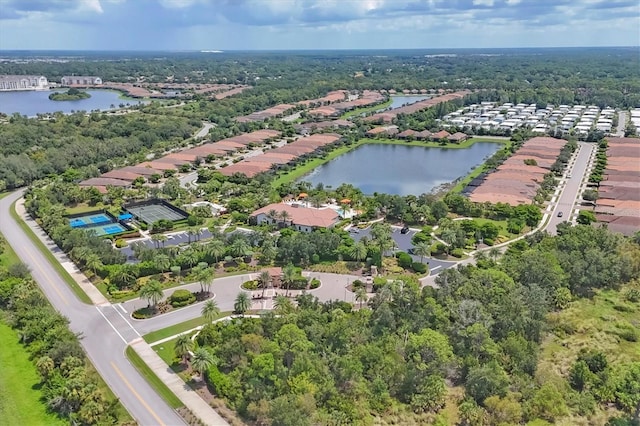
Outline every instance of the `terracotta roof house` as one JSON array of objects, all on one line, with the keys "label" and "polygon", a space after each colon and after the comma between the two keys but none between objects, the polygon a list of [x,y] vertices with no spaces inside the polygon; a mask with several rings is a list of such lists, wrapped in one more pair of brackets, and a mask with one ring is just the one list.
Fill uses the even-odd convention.
[{"label": "terracotta roof house", "polygon": [[328,228],[333,226],[341,219],[336,211],[329,208],[323,209],[307,208],[297,204],[292,205],[281,203],[274,203],[266,206],[253,212],[250,216],[258,224],[266,223],[271,224],[276,224],[282,220],[278,217],[271,217],[270,212],[274,211],[278,214],[285,211],[288,215],[286,223],[291,225],[293,229],[304,232],[311,232],[315,229],[320,228]]},{"label": "terracotta roof house", "polygon": [[464,142],[463,141],[469,138],[469,136],[461,132],[457,132],[455,133],[450,135],[446,138],[451,142],[456,143]]},{"label": "terracotta roof house", "polygon": [[450,136],[450,133],[444,130],[434,133],[431,135],[431,139],[434,140],[446,139],[447,138]]},{"label": "terracotta roof house", "polygon": [[397,137],[400,138],[405,139],[411,137],[415,137],[418,132],[415,131],[410,129],[408,129],[404,131],[397,134]]}]

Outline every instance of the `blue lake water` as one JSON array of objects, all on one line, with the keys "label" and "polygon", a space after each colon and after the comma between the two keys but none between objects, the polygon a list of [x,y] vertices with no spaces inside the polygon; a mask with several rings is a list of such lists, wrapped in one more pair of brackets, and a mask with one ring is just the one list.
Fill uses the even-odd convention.
[{"label": "blue lake water", "polygon": [[414,96],[391,96],[392,103],[389,107],[383,108],[375,111],[380,112],[389,109],[393,109],[401,107],[406,105],[415,103],[430,98],[430,96],[418,95]]},{"label": "blue lake water", "polygon": [[350,183],[369,195],[375,192],[402,195],[418,195],[429,192],[440,185],[452,182],[468,173],[501,148],[501,143],[478,142],[465,149],[447,149],[443,148],[397,145],[369,144],[363,145],[322,165],[300,180],[311,182],[314,186],[320,183],[335,188],[344,183]]},{"label": "blue lake water", "polygon": [[[30,91],[0,92],[0,112],[10,115],[17,113],[31,117],[35,116],[40,113],[51,113],[60,111],[66,114],[75,111],[109,110],[113,107],[118,108],[120,104],[128,105],[135,105],[140,102],[145,103],[148,101],[125,99],[120,98],[120,93],[115,91],[101,90],[87,90],[91,98],[72,101],[53,101],[47,98],[55,90],[49,91]],[[56,90],[63,93],[66,89]]]}]

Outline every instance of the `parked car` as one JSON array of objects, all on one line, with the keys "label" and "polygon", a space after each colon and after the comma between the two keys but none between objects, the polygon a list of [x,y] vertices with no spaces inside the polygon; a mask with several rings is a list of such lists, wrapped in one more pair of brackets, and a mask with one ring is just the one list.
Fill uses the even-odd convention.
[{"label": "parked car", "polygon": [[401,230],[401,234],[405,234],[409,232],[409,228],[408,226],[404,226]]},{"label": "parked car", "polygon": [[562,217],[563,216],[563,212],[561,210],[559,213],[558,211],[557,217]]}]

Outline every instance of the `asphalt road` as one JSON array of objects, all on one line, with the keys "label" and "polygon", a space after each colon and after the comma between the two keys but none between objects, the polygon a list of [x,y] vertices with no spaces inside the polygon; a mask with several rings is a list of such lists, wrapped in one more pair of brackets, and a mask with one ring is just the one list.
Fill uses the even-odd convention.
[{"label": "asphalt road", "polygon": [[[572,176],[566,179],[565,185],[552,211],[546,230],[550,235],[557,235],[557,225],[565,221],[569,221],[572,215],[576,200],[579,194],[583,180],[588,178],[585,174],[592,151],[596,149],[596,144],[593,143],[579,142],[579,151],[573,164],[568,166],[566,174]],[[562,217],[558,217],[559,212],[563,213]]]},{"label": "asphalt road", "polygon": [[140,425],[184,425],[183,420],[155,392],[146,381],[129,362],[124,353],[127,343],[139,337],[137,332],[128,325],[125,316],[120,315],[112,305],[100,306],[87,305],[79,301],[71,290],[48,261],[22,230],[10,215],[10,205],[22,196],[22,192],[18,191],[0,200],[0,230],[22,261],[30,267],[32,276],[41,288],[53,307],[69,319],[71,329],[81,335],[81,343],[94,366],[115,394]]}]

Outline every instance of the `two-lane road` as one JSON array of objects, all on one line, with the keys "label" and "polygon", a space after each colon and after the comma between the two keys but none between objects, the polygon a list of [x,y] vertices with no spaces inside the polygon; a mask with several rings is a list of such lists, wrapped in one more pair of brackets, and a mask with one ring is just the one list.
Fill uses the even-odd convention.
[{"label": "two-lane road", "polygon": [[[552,210],[550,219],[545,229],[550,235],[557,235],[557,225],[566,221],[570,221],[576,201],[580,194],[582,180],[588,178],[585,174],[588,166],[591,154],[596,149],[597,145],[593,143],[579,142],[579,151],[573,165],[567,168],[567,176],[565,185],[560,194],[554,209]],[[562,211],[562,217],[557,216]]]},{"label": "two-lane road", "polygon": [[[70,328],[81,335],[81,342],[90,360],[112,390],[139,424],[144,425],[184,425],[182,418],[169,407],[129,362],[124,353],[127,343],[138,337],[137,332],[127,325],[125,320],[111,305],[101,306],[87,305],[79,301],[57,272],[10,215],[11,204],[22,196],[22,192],[18,191],[0,200],[0,230],[22,261],[30,267],[33,278],[39,285],[52,305],[70,321]],[[114,327],[106,318],[117,323]]]}]

